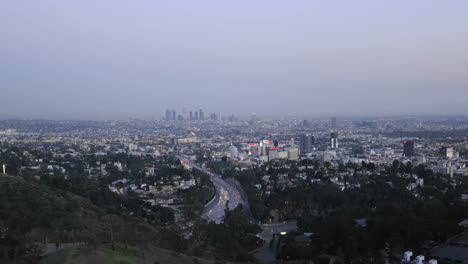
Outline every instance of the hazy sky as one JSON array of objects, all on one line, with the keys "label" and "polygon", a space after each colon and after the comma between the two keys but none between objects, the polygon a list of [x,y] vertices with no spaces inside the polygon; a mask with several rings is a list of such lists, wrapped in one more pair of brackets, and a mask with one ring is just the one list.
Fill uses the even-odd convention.
[{"label": "hazy sky", "polygon": [[13,0],[0,2],[0,117],[82,118],[116,116],[131,113],[158,117],[168,108],[179,110],[204,108],[205,112],[242,113],[257,112],[258,116],[282,114],[321,115],[468,114],[468,1],[395,0],[389,1],[369,0],[351,1],[275,0],[151,1],[86,0],[72,1],[31,1]]}]

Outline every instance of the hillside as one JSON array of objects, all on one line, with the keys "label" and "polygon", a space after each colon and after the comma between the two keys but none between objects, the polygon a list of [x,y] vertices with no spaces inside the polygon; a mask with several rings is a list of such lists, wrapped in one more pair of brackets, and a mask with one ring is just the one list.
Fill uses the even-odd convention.
[{"label": "hillside", "polygon": [[154,264],[158,263],[163,264],[204,264],[227,263],[231,263],[222,261],[218,262],[201,258],[193,257],[156,247],[147,247],[146,249],[134,247],[130,247],[126,250],[123,245],[119,244],[114,251],[108,246],[99,247],[95,250],[77,246],[73,248],[65,249],[56,253],[51,254],[41,260],[38,264],[110,264],[114,263],[137,264]]},{"label": "hillside", "polygon": [[39,184],[33,181],[26,181],[18,177],[4,175],[0,175],[0,219],[4,227],[7,227],[10,231],[14,231],[18,233],[27,233],[31,231],[35,228],[47,229],[51,228],[55,229],[66,228],[78,228],[86,219],[94,219],[106,212],[95,206],[88,200],[74,194],[68,192],[52,189],[44,185]]},{"label": "hillside", "polygon": [[[108,209],[95,206],[86,198],[58,189],[53,189],[45,185],[40,184],[34,181],[27,181],[21,178],[4,175],[0,175],[0,262],[18,260],[26,256],[39,255],[43,244],[81,243],[86,246],[81,248],[94,248],[106,244],[112,244],[156,246],[167,248],[171,250],[183,250],[185,246],[184,242],[176,232],[170,229],[163,229],[150,225],[138,217],[111,214]],[[97,252],[106,252],[103,248]]]}]

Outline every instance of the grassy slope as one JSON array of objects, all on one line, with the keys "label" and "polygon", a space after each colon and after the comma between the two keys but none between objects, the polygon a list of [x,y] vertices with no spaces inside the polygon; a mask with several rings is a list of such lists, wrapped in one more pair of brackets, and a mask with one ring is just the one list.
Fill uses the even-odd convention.
[{"label": "grassy slope", "polygon": [[[96,219],[105,212],[86,199],[77,195],[67,192],[53,189],[35,182],[25,181],[20,178],[0,174],[0,190],[4,190],[0,195],[0,218],[5,219],[8,225],[13,225],[20,228],[27,224],[33,227],[62,226],[81,226],[82,219]],[[134,247],[128,249],[118,246],[114,252],[109,246],[100,245],[97,250],[90,250],[85,247],[76,247],[64,249],[42,258],[40,264],[87,264],[126,263],[131,264],[135,263],[187,264],[195,263],[208,264],[215,264],[215,261],[185,255],[172,251],[156,247],[145,249]],[[223,261],[217,263],[227,263]]]},{"label": "grassy slope", "polygon": [[33,227],[62,226],[72,226],[77,224],[78,216],[95,218],[101,211],[88,200],[71,193],[51,189],[46,186],[30,181],[25,181],[19,177],[7,176],[0,173],[0,189],[2,193],[0,193],[0,217],[4,219],[10,228],[21,229]]},{"label": "grassy slope", "polygon": [[[111,264],[115,263],[124,264],[153,264],[157,263],[166,264],[193,264],[197,263],[204,264],[215,264],[215,260],[210,260],[188,256],[164,249],[155,247],[150,248],[143,250],[141,248],[131,247],[127,249],[120,245],[118,245],[114,251],[108,247],[100,247],[96,250],[89,250],[83,247],[77,247],[63,250],[49,255],[41,260],[39,264]],[[145,256],[143,258],[143,251]]]}]

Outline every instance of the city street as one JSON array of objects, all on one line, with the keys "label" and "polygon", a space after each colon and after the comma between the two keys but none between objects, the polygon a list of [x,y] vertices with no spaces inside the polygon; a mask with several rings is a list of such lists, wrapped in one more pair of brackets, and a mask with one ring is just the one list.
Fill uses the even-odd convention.
[{"label": "city street", "polygon": [[261,263],[273,263],[276,259],[277,250],[276,244],[270,248],[270,242],[272,239],[274,234],[278,235],[282,232],[289,232],[297,229],[297,225],[296,221],[290,221],[292,222],[280,223],[268,224],[264,224],[260,225],[262,229],[261,233],[256,235],[265,241],[262,247],[255,252],[254,255]]}]

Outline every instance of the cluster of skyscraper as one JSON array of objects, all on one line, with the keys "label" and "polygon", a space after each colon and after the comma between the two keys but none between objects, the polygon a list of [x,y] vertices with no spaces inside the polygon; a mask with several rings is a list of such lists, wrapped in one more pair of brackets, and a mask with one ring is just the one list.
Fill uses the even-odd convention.
[{"label": "cluster of skyscraper", "polygon": [[166,117],[165,119],[169,121],[172,120],[177,120],[176,113],[176,111],[174,110],[170,111],[172,110],[167,109],[166,112]]},{"label": "cluster of skyscraper", "polygon": [[195,121],[212,120],[216,121],[221,119],[220,114],[212,113],[211,113],[207,119],[205,116],[205,112],[201,109],[198,111],[189,111],[188,113],[184,110],[181,114],[177,114],[175,110],[166,109],[165,119],[166,121],[185,120]]},{"label": "cluster of skyscraper", "polygon": [[[313,151],[313,147],[315,143],[315,139],[314,135],[310,134],[302,134],[299,141],[300,143],[300,149],[301,153],[308,153]],[[332,132],[330,134],[330,146],[329,144],[330,149],[337,149],[338,147],[338,133],[336,132],[337,126],[337,121],[336,117],[332,117],[330,120],[330,126],[329,126]],[[308,120],[304,120],[302,124],[306,127],[310,126],[310,122]]]},{"label": "cluster of skyscraper", "polygon": [[[315,139],[314,135],[310,134],[302,134],[300,137],[300,149],[301,153],[308,153],[313,151],[313,147],[315,143]],[[337,149],[338,147],[338,133],[336,132],[331,132],[330,135],[330,149]]]},{"label": "cluster of skyscraper", "polygon": [[202,109],[201,109],[197,112],[196,110],[195,112],[191,111],[189,113],[189,120],[205,120],[205,118],[204,113]]},{"label": "cluster of skyscraper", "polygon": [[[299,139],[300,145],[300,149],[301,153],[311,153],[314,149],[315,139],[314,135],[310,134],[302,134]],[[416,155],[415,150],[415,141],[405,141],[403,144],[403,154],[408,157],[412,157],[412,156]],[[338,149],[338,132],[330,132],[330,142],[329,149]],[[449,157],[453,156],[453,148],[443,148],[444,155]]]}]

